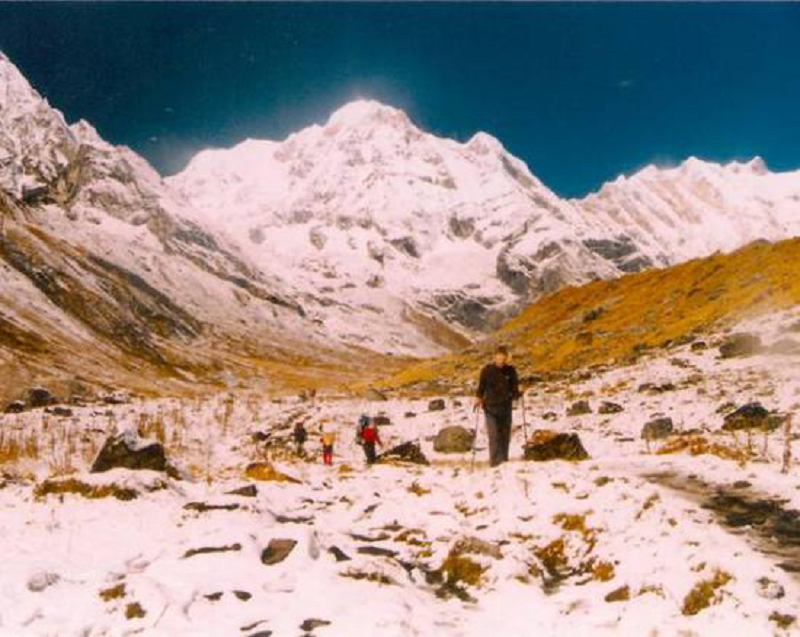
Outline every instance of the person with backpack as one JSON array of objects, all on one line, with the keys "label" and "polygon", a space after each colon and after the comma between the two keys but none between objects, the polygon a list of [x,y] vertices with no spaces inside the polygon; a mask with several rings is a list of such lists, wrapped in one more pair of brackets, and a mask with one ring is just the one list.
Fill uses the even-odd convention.
[{"label": "person with backpack", "polygon": [[377,458],[376,453],[376,444],[383,446],[377,426],[372,418],[367,418],[366,424],[362,427],[360,432],[361,442],[365,455],[368,466],[374,464]]},{"label": "person with backpack", "polygon": [[304,445],[307,439],[308,433],[303,422],[298,422],[295,426],[293,433],[293,439],[297,446],[296,449],[297,455],[301,457],[305,456]]},{"label": "person with backpack", "polygon": [[321,436],[321,440],[323,455],[323,463],[326,465],[332,465],[332,461],[335,441],[336,439],[336,433],[322,429]]},{"label": "person with backpack", "polygon": [[495,351],[493,361],[482,368],[480,374],[475,403],[475,410],[482,409],[484,413],[489,445],[489,461],[491,468],[508,461],[511,435],[513,401],[521,396],[516,368],[509,364],[509,352],[505,346],[498,346]]},{"label": "person with backpack", "polygon": [[363,438],[362,434],[365,427],[369,424],[370,420],[369,416],[366,414],[362,414],[359,419],[356,434],[355,440],[357,445],[363,445]]}]

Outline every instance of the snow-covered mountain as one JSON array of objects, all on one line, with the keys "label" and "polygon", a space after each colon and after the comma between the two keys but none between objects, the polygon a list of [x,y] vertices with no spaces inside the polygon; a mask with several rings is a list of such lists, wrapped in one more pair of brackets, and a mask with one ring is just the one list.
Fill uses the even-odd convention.
[{"label": "snow-covered mountain", "polygon": [[561,200],[489,134],[479,133],[464,144],[420,131],[401,110],[372,101],[355,101],[334,112],[324,125],[311,126],[280,142],[247,140],[233,148],[204,150],[180,174],[164,179],[132,150],[107,144],[86,121],[69,125],[30,85],[9,60],[0,53],[0,266],[2,270],[0,330],[8,361],[20,340],[45,348],[54,329],[70,351],[118,350],[143,354],[156,364],[203,351],[202,368],[224,367],[215,353],[220,342],[235,343],[250,356],[301,347],[303,356],[328,350],[427,355],[458,347],[493,328],[539,296],[562,287],[731,249],[758,238],[777,239],[800,234],[800,172],[773,175],[759,160],[722,166],[691,159],[675,169],[647,168],[631,177],[621,177],[583,200]]},{"label": "snow-covered mountain", "polygon": [[[199,221],[214,225],[237,242],[256,263],[310,294],[317,294],[325,307],[324,319],[334,333],[380,347],[367,339],[372,325],[408,318],[415,309],[439,317],[466,334],[488,330],[538,296],[561,287],[732,249],[759,238],[778,239],[800,234],[800,173],[771,174],[760,160],[721,166],[691,158],[675,169],[647,168],[629,178],[622,177],[582,200],[561,200],[489,134],[479,133],[465,143],[436,137],[417,128],[402,111],[373,101],[355,101],[336,111],[324,125],[308,127],[282,142],[247,140],[229,150],[207,150],[198,154],[183,172],[166,180],[190,201]],[[407,329],[399,347],[411,348],[418,335]]]},{"label": "snow-covered mountain", "polygon": [[60,361],[66,366],[84,356],[103,365],[120,360],[120,351],[156,366],[187,359],[201,367],[215,365],[205,348],[213,348],[218,341],[242,339],[287,344],[287,336],[308,338],[312,326],[294,295],[273,278],[251,265],[236,247],[190,218],[185,205],[143,159],[127,148],[109,145],[84,121],[71,125],[32,88],[8,58],[0,54],[0,353],[0,363],[11,365],[30,355],[31,363]]},{"label": "snow-covered mountain", "polygon": [[600,191],[574,203],[581,208],[586,216],[599,216],[608,226],[619,228],[645,254],[658,263],[666,265],[709,254],[719,250],[727,252],[758,239],[778,240],[800,235],[800,172],[771,173],[761,158],[757,157],[745,163],[735,161],[724,165],[707,162],[691,157],[675,168],[658,168],[651,165],[629,177],[622,176],[602,187]]}]

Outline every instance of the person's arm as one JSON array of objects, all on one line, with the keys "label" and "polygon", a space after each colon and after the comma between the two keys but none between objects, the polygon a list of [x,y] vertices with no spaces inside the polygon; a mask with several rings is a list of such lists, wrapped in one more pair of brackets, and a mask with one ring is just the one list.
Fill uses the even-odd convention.
[{"label": "person's arm", "polygon": [[479,378],[478,386],[476,391],[474,408],[476,410],[482,406],[486,388],[486,366],[481,371]]}]

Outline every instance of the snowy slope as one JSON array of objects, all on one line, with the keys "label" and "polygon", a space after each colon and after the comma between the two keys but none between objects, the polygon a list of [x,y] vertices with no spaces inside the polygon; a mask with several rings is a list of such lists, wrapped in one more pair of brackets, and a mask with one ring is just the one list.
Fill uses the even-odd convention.
[{"label": "snowy slope", "polygon": [[[694,351],[688,346],[603,372],[585,381],[554,381],[535,386],[526,395],[528,427],[578,433],[592,459],[581,462],[526,462],[520,459],[524,437],[522,410],[516,410],[511,462],[493,470],[486,467],[486,436],[479,428],[477,464],[468,454],[437,454],[431,440],[444,425],[476,426],[468,397],[447,396],[444,411],[428,411],[427,401],[395,398],[379,403],[337,399],[298,403],[294,398],[258,395],[220,395],[205,401],[139,401],[98,414],[92,407],[77,410],[77,418],[60,418],[38,411],[0,418],[0,450],[51,438],[37,453],[7,464],[0,476],[0,506],[4,512],[0,549],[6,560],[0,572],[0,634],[17,635],[263,635],[373,636],[378,635],[638,637],[642,635],[765,636],[797,635],[800,612],[797,458],[787,475],[780,473],[784,433],[754,434],[751,454],[743,454],[749,443],[722,431],[724,404],[757,399],[780,413],[796,412],[800,380],[797,354],[718,360],[713,350]],[[87,471],[108,433],[137,428],[163,441],[170,461],[188,474],[182,481],[153,472],[116,469],[97,475]],[[380,429],[385,445],[417,440],[431,465],[390,464],[367,468],[352,435],[359,413],[380,410],[391,422]],[[652,446],[660,450],[699,436],[748,459],[744,463],[712,453],[652,453],[639,437],[642,425],[656,414],[673,418],[677,432]],[[69,482],[134,490],[136,499],[85,498],[76,493],[45,495],[44,485]],[[758,331],[772,344],[800,317],[796,311],[739,328]],[[246,477],[245,466],[268,458],[298,483],[260,481]],[[320,464],[318,428],[339,433],[333,468]],[[473,581],[452,569],[449,587],[436,577],[454,555],[480,571]],[[312,431],[305,457],[296,457],[290,439],[293,424],[300,420]],[[275,539],[296,542],[284,561],[262,563],[263,550]],[[759,509],[720,516],[710,503],[750,499]],[[595,412],[577,416],[565,415],[576,394],[588,400]],[[782,547],[766,538],[770,512],[781,518]],[[656,394],[636,389],[642,383],[659,384],[674,381],[675,389]],[[705,582],[707,606],[686,603]],[[622,412],[597,413],[604,400],[615,400]],[[709,485],[698,495],[687,489],[699,479]],[[716,590],[709,586],[718,572],[725,574]],[[683,489],[660,482],[670,474]]]},{"label": "snowy slope", "polygon": [[[336,111],[324,125],[308,127],[282,142],[247,140],[231,149],[199,152],[183,172],[166,180],[191,202],[198,219],[215,226],[238,242],[253,260],[301,289],[326,294],[330,308],[324,313],[335,333],[344,328],[365,336],[369,325],[392,319],[392,310],[375,317],[374,308],[395,308],[398,300],[444,319],[468,334],[490,329],[525,303],[562,286],[663,265],[734,248],[758,238],[777,239],[800,234],[800,173],[770,174],[761,161],[721,166],[690,159],[674,170],[649,167],[629,178],[621,177],[583,200],[562,200],[538,180],[521,161],[509,154],[498,140],[481,132],[465,143],[439,138],[418,129],[402,111],[373,101],[355,101]],[[343,311],[348,315],[346,326],[338,318]]]}]

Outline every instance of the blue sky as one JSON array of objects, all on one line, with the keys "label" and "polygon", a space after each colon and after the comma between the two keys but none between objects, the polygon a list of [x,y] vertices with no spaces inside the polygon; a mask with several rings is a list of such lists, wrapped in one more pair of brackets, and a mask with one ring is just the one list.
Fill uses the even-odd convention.
[{"label": "blue sky", "polygon": [[167,175],[180,169],[193,153],[206,146],[229,146],[247,137],[279,139],[311,123],[324,121],[332,110],[355,97],[371,97],[405,109],[418,125],[435,133],[464,140],[480,129],[495,135],[560,195],[578,196],[597,188],[602,182],[651,162],[673,163],[692,155],[718,161],[762,156],[774,171],[800,167],[800,4],[586,4],[417,4],[160,4],[142,3],[30,4],[0,4],[0,46],[39,90],[71,120],[86,118],[110,141],[131,146]]}]

